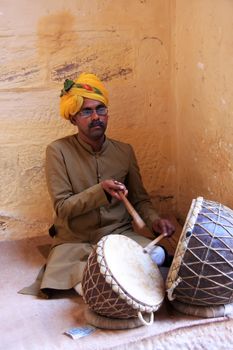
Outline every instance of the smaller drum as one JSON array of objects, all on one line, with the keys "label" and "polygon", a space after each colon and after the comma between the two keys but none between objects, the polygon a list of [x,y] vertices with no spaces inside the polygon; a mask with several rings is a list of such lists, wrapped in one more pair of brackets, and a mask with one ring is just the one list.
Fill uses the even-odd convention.
[{"label": "smaller drum", "polygon": [[168,274],[166,282],[166,287],[169,301],[175,300],[188,305],[207,306],[211,307],[228,304],[233,302],[233,211],[227,207],[219,203],[203,199],[199,197],[193,200],[177,246],[173,261]]},{"label": "smaller drum", "polygon": [[[161,274],[157,266],[151,259],[149,254],[143,252],[143,248],[132,239],[122,235],[113,234],[103,237],[89,256],[87,262],[83,275],[82,282],[83,295],[84,300],[93,311],[102,316],[119,319],[126,319],[138,317],[145,324],[149,325],[153,323],[153,312],[157,311],[163,301],[165,294],[164,282]],[[149,321],[144,319],[147,318],[149,313]]]}]

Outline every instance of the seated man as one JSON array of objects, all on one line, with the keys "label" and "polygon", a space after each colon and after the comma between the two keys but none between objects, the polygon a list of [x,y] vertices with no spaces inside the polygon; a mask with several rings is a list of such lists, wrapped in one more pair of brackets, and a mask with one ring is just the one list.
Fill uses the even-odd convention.
[{"label": "seated man", "polygon": [[[160,233],[165,232],[170,236],[174,231],[174,227],[168,220],[159,218],[143,185],[136,159],[132,147],[128,144],[108,138],[105,134],[108,122],[108,92],[99,79],[93,74],[87,74],[83,73],[74,81],[66,79],[61,93],[60,110],[62,116],[78,128],[78,133],[55,141],[48,146],[46,156],[46,175],[48,188],[55,212],[53,245],[48,258],[42,280],[41,291],[48,292],[54,289],[62,290],[74,288],[81,294],[81,288],[80,284],[87,259],[95,244],[104,236],[110,234],[120,234],[130,237],[143,246],[147,245],[151,240],[134,232],[130,217],[118,192],[123,192],[151,230],[151,238],[153,238],[152,232]],[[155,247],[151,253],[158,265],[163,265],[165,258],[165,251],[160,247]]]}]

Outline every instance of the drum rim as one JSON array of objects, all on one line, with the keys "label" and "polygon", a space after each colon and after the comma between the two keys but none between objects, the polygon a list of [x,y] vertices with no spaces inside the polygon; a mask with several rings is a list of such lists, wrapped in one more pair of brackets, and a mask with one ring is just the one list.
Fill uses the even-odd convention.
[{"label": "drum rim", "polygon": [[181,278],[179,276],[179,272],[181,265],[182,260],[187,248],[190,239],[192,235],[191,233],[189,237],[185,237],[189,231],[192,233],[198,215],[202,208],[202,204],[205,199],[202,197],[198,197],[195,199],[193,199],[188,213],[181,233],[174,256],[172,263],[170,267],[166,281],[166,290],[168,295],[168,299],[171,301],[175,299],[175,295],[173,295],[174,290],[180,282]]},{"label": "drum rim", "polygon": [[129,240],[131,240],[135,243],[138,244],[130,238],[126,236],[124,236],[117,234],[109,234],[111,235],[104,236],[97,244],[96,251],[97,257],[97,261],[99,265],[102,274],[105,279],[106,283],[108,283],[114,292],[119,295],[120,298],[126,301],[126,303],[134,309],[137,309],[138,311],[145,312],[153,312],[157,310],[161,305],[164,299],[165,295],[163,295],[160,301],[157,305],[150,305],[140,301],[134,297],[129,294],[125,289],[112,274],[112,273],[106,262],[103,249],[106,241],[111,236],[115,236],[124,237]]}]

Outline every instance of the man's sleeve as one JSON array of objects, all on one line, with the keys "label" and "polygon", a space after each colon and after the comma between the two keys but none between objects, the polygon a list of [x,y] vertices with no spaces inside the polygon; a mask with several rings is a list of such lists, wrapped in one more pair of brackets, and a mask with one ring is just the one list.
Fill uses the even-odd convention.
[{"label": "man's sleeve", "polygon": [[47,146],[46,155],[46,178],[48,190],[51,197],[54,209],[58,217],[63,218],[70,218],[84,214],[101,206],[105,205],[109,203],[107,198],[101,185],[97,184],[77,194],[74,193],[70,182],[65,163],[61,150],[53,145]]}]

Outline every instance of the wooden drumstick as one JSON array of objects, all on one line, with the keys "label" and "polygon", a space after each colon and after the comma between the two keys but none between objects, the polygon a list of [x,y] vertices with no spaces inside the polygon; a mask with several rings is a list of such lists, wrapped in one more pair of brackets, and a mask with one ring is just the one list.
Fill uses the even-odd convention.
[{"label": "wooden drumstick", "polygon": [[124,203],[126,208],[131,216],[133,218],[136,229],[143,235],[147,237],[151,238],[152,234],[150,230],[147,227],[144,221],[133,207],[121,190],[118,193]]},{"label": "wooden drumstick", "polygon": [[126,209],[127,209],[129,214],[132,216],[135,226],[135,227],[138,231],[138,233],[139,233],[146,237],[151,238],[152,234],[141,217],[131,204],[126,197],[123,192],[119,191],[118,193],[125,205]]},{"label": "wooden drumstick", "polygon": [[145,247],[144,247],[143,251],[146,253],[150,253],[149,252],[153,246],[157,243],[162,239],[167,236],[169,235],[167,233],[163,233],[161,234],[152,241]]},{"label": "wooden drumstick", "polygon": [[[152,233],[151,232],[147,227],[145,223],[137,212],[133,207],[126,197],[123,193],[124,192],[118,191],[119,195],[124,203],[126,208],[133,219],[135,224],[135,226],[138,230],[141,233],[145,236],[151,238]],[[162,239],[169,235],[166,233],[162,233],[152,241],[145,247],[144,247],[143,251],[148,253],[150,251],[151,247],[155,245],[157,243]]]}]

